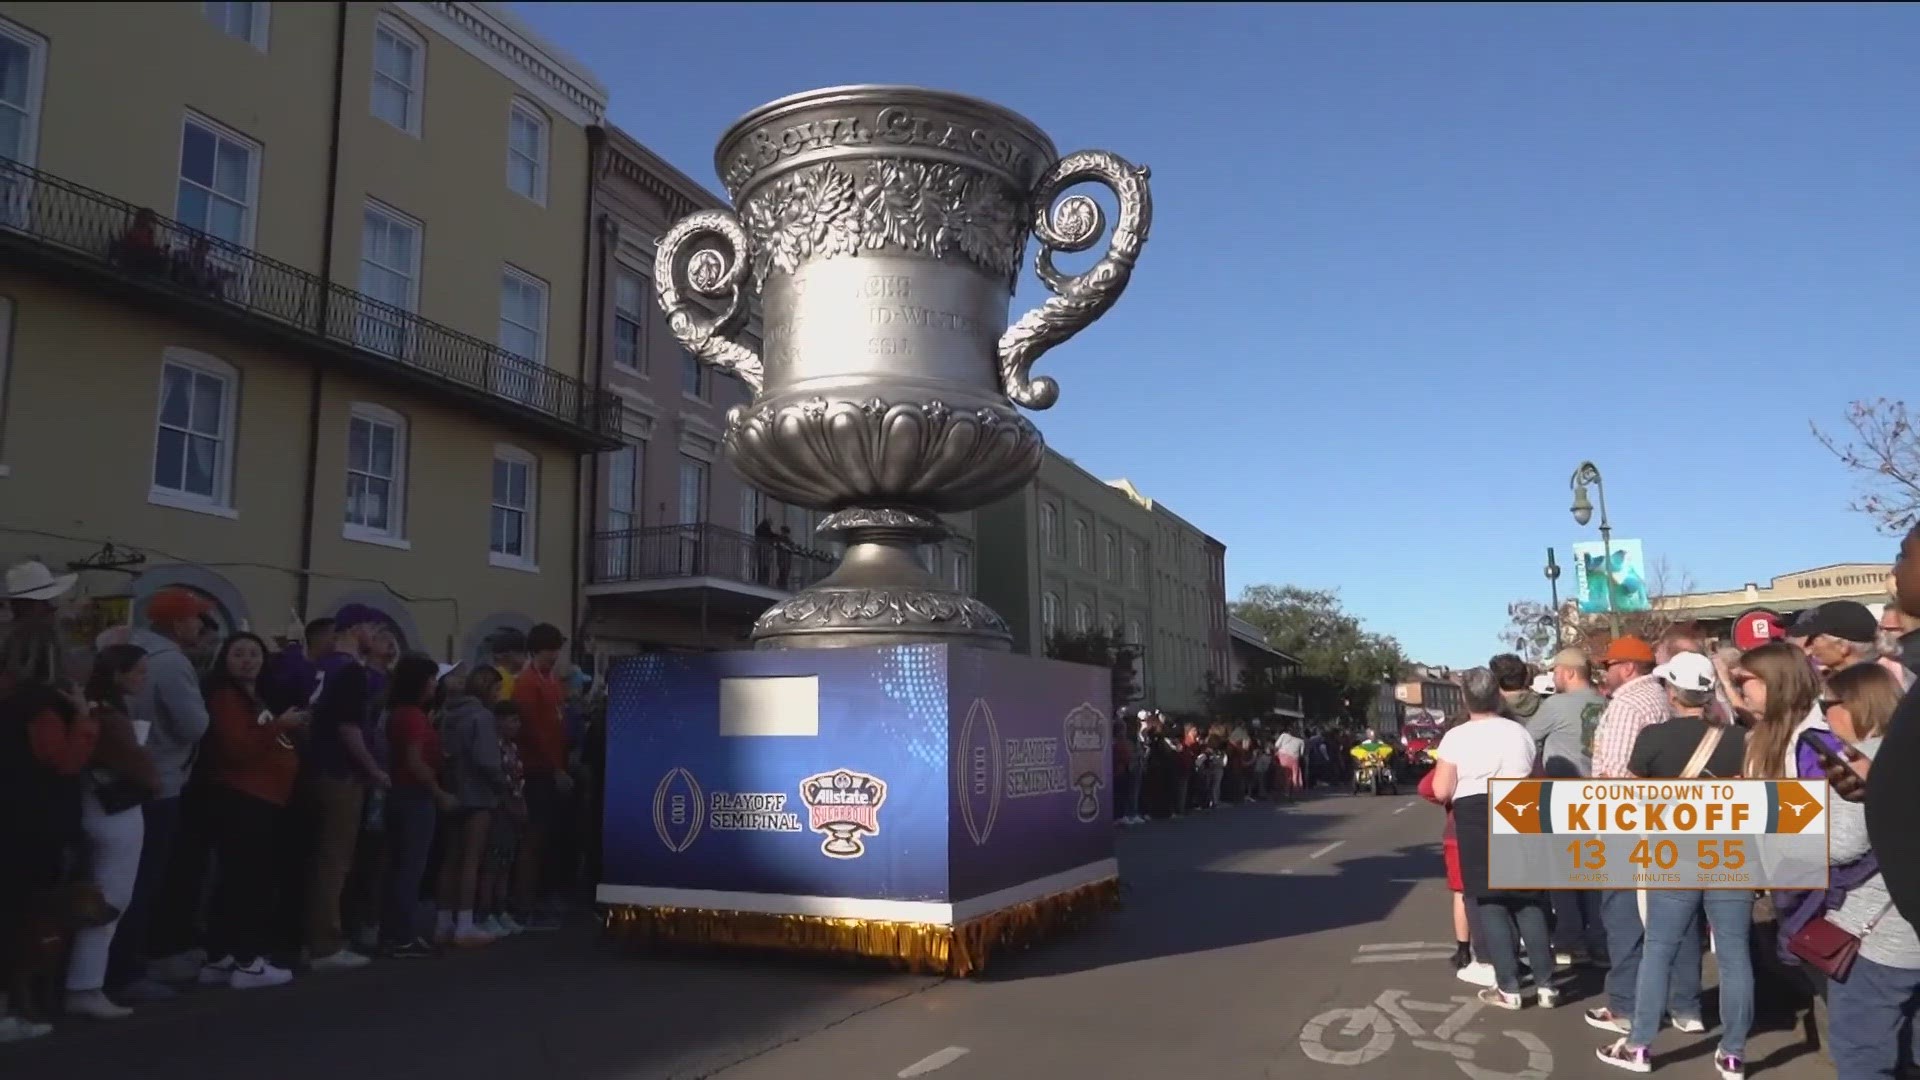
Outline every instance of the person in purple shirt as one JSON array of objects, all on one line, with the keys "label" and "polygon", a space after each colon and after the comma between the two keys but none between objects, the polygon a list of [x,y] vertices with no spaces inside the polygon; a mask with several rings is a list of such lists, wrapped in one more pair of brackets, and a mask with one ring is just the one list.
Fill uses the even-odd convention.
[{"label": "person in purple shirt", "polygon": [[320,684],[322,665],[331,658],[340,655],[335,650],[335,619],[323,617],[312,620],[304,628],[305,644],[283,639],[281,649],[275,654],[269,670],[261,681],[265,689],[264,696],[269,707],[281,711],[290,708],[310,705]]}]

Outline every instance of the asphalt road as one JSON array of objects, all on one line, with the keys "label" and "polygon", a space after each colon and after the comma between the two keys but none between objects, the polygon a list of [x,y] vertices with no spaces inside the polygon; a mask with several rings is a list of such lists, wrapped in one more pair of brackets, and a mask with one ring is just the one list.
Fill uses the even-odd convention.
[{"label": "asphalt road", "polygon": [[[932,1076],[939,1080],[1353,1078],[1419,1069],[1483,1080],[1614,1077],[1591,1053],[1603,1037],[1580,1019],[1597,981],[1581,974],[1561,1010],[1502,1013],[1466,1007],[1472,994],[1441,957],[1451,936],[1438,850],[1439,812],[1410,798],[1328,796],[1294,807],[1235,807],[1120,833],[1126,907],[1100,924],[1027,954],[998,957],[985,979],[954,981],[771,958],[641,957],[614,952],[589,930],[523,937],[478,952],[301,981],[283,990],[198,992],[119,1022],[66,1022],[54,1037],[0,1049],[0,1077],[138,1076],[154,1080],[269,1074],[278,1080],[533,1077],[557,1080],[824,1080]],[[1749,1051],[1753,1071],[1788,1080],[1832,1077],[1832,1065],[1783,1020],[1764,1020]],[[1706,1074],[1714,1037],[1665,1033],[1656,1048],[1657,1065]]]}]

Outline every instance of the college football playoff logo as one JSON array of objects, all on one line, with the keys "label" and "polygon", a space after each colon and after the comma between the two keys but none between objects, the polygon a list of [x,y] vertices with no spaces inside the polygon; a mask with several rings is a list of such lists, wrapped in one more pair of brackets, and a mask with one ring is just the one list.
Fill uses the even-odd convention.
[{"label": "college football playoff logo", "polygon": [[653,824],[662,845],[675,854],[682,853],[692,846],[702,829],[704,814],[702,789],[691,773],[683,767],[676,767],[668,772],[657,785],[653,801]]},{"label": "college football playoff logo", "polygon": [[991,708],[985,699],[976,699],[969,708],[954,747],[954,783],[959,813],[963,824],[976,846],[984,845],[993,833],[1002,791],[1002,753],[997,725]]},{"label": "college football playoff logo", "polygon": [[799,783],[800,800],[808,808],[810,829],[823,835],[822,852],[830,857],[842,859],[858,858],[866,852],[862,838],[879,832],[879,811],[886,798],[887,784],[877,777],[852,770],[842,769],[807,777]]}]

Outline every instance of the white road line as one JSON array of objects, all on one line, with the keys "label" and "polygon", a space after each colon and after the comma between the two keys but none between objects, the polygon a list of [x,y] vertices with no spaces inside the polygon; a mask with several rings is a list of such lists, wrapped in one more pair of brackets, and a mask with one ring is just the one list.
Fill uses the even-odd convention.
[{"label": "white road line", "polygon": [[950,1046],[927,1056],[895,1074],[900,1080],[927,1075],[952,1063],[969,1052],[967,1048],[954,1046]]},{"label": "white road line", "polygon": [[1407,803],[1398,808],[1393,811],[1394,815],[1398,815],[1403,813],[1412,808],[1413,803]]},{"label": "white road line", "polygon": [[1436,942],[1414,941],[1416,942],[1368,944],[1359,946],[1357,951],[1361,953],[1399,951],[1442,948],[1453,949],[1453,945],[1445,943]]},{"label": "white road line", "polygon": [[1318,859],[1325,855],[1342,846],[1347,841],[1343,840],[1338,840],[1332,842],[1313,852],[1309,856],[1310,859]]},{"label": "white road line", "polygon": [[1355,964],[1405,962],[1444,959],[1452,957],[1455,951],[1452,946],[1442,950],[1434,950],[1386,954],[1378,953],[1356,956],[1351,962]]}]

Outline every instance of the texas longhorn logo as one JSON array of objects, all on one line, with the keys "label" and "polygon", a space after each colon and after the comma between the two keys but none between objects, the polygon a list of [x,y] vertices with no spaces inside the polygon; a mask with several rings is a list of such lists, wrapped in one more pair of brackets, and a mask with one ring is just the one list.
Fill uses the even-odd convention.
[{"label": "texas longhorn logo", "polygon": [[808,776],[799,783],[800,800],[808,808],[810,829],[823,835],[822,852],[828,856],[841,859],[858,858],[866,852],[861,835],[873,836],[879,832],[878,813],[886,798],[887,784],[877,777],[853,770],[842,769]]}]

